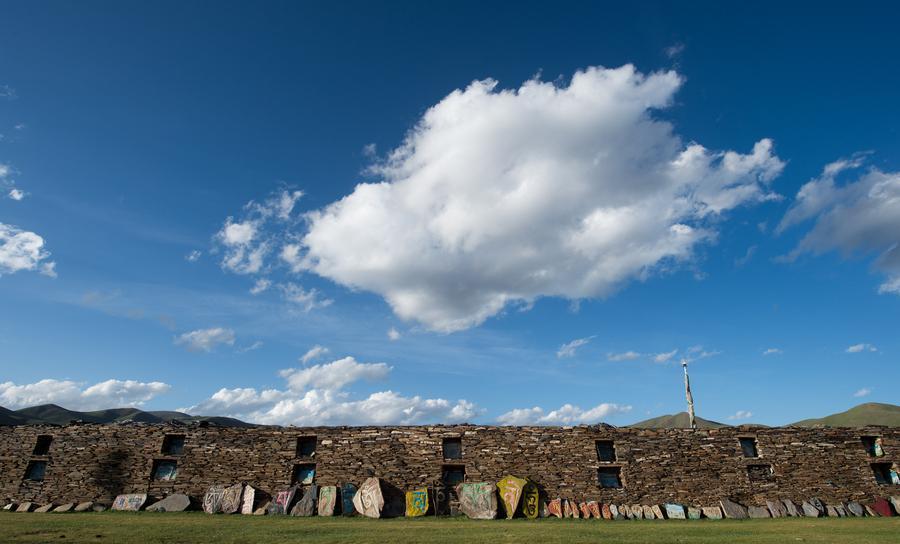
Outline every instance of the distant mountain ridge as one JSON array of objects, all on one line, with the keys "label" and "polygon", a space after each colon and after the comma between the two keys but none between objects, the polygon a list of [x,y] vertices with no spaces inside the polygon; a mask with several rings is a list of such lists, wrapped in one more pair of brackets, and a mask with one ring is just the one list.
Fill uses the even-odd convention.
[{"label": "distant mountain ridge", "polygon": [[822,418],[801,420],[792,424],[792,426],[807,427],[825,426],[838,427],[855,427],[869,425],[900,426],[900,406],[883,403],[863,403],[846,411],[830,415]]},{"label": "distant mountain ridge", "polygon": [[174,421],[185,423],[200,422],[208,422],[216,425],[230,427],[252,427],[253,425],[234,418],[218,416],[192,416],[185,413],[174,411],[145,411],[135,408],[118,408],[85,412],[69,410],[54,404],[46,404],[17,410],[10,410],[0,406],[0,425],[48,424],[59,425],[66,425],[73,421],[82,421],[88,423],[106,424],[132,422],[155,423],[164,423]]},{"label": "distant mountain ridge", "polygon": [[[633,428],[656,429],[685,428],[689,428],[689,416],[687,412],[680,412],[680,413],[661,416],[638,422],[628,426]],[[726,427],[729,425],[698,417],[694,417],[698,429],[712,429]]]}]

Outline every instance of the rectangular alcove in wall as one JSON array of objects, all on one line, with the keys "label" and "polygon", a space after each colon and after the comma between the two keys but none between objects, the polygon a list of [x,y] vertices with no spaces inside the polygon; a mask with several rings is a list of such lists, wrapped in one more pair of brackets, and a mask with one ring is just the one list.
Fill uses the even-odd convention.
[{"label": "rectangular alcove in wall", "polygon": [[616,452],[614,442],[611,440],[597,440],[595,443],[595,447],[598,460],[602,462],[616,462]]},{"label": "rectangular alcove in wall", "polygon": [[891,463],[872,463],[871,467],[877,484],[882,485],[889,485],[893,484],[890,472],[891,467]]},{"label": "rectangular alcove in wall", "polygon": [[40,482],[44,480],[47,465],[47,461],[33,460],[28,463],[24,477],[24,480]]},{"label": "rectangular alcove in wall", "polygon": [[774,472],[771,465],[765,464],[752,464],[746,466],[748,477],[751,482],[770,482],[774,480]]},{"label": "rectangular alcove in wall", "polygon": [[871,457],[882,457],[884,454],[883,448],[881,447],[880,440],[881,437],[877,436],[861,436],[861,441],[867,453]]},{"label": "rectangular alcove in wall", "polygon": [[610,488],[617,489],[623,487],[621,476],[621,467],[600,467],[597,472],[598,484],[601,488]]},{"label": "rectangular alcove in wall", "polygon": [[759,457],[757,440],[756,437],[739,437],[739,443],[743,457],[748,458],[755,458]]},{"label": "rectangular alcove in wall", "polygon": [[49,435],[38,435],[36,441],[32,455],[39,456],[45,456],[49,454],[49,450],[52,443],[53,437]]},{"label": "rectangular alcove in wall", "polygon": [[173,460],[158,459],[153,461],[151,475],[151,479],[155,481],[174,481],[177,477],[177,461]]},{"label": "rectangular alcove in wall", "polygon": [[165,455],[181,455],[183,452],[185,440],[185,435],[165,435],[161,449],[161,453]]},{"label": "rectangular alcove in wall", "polygon": [[296,457],[312,457],[315,455],[317,444],[317,436],[304,436],[297,439],[296,448]]},{"label": "rectangular alcove in wall", "polygon": [[442,454],[444,459],[460,459],[463,457],[462,450],[462,443],[460,437],[445,437],[442,441]]},{"label": "rectangular alcove in wall", "polygon": [[442,470],[441,479],[444,484],[450,486],[454,486],[465,481],[465,465],[456,465],[446,464],[442,466]]},{"label": "rectangular alcove in wall", "polygon": [[292,485],[300,484],[301,485],[308,485],[314,483],[316,469],[316,465],[312,463],[307,463],[294,465],[292,473]]}]

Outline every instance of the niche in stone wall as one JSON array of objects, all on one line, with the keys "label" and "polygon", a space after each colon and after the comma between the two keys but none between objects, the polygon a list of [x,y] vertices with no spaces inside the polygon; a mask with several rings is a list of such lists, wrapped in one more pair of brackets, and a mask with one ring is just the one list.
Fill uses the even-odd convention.
[{"label": "niche in stone wall", "polygon": [[611,440],[598,440],[594,442],[598,460],[602,462],[616,462],[616,452],[614,442]]},{"label": "niche in stone wall", "polygon": [[31,460],[27,465],[24,479],[26,480],[39,482],[44,480],[46,470],[47,462],[39,460]]},{"label": "niche in stone wall", "polygon": [[151,478],[155,481],[172,481],[176,479],[177,475],[177,461],[173,460],[154,460],[152,465]]},{"label": "niche in stone wall", "polygon": [[600,467],[597,472],[598,482],[599,486],[603,488],[623,488],[621,477],[621,467]]},{"label": "niche in stone wall", "polygon": [[35,446],[32,454],[36,456],[43,456],[48,455],[49,451],[53,438],[52,436],[48,435],[38,435],[36,441]]},{"label": "niche in stone wall", "polygon": [[739,442],[743,457],[748,458],[755,458],[759,457],[757,442],[757,439],[754,437],[739,437]]},{"label": "niche in stone wall", "polygon": [[313,457],[315,454],[317,443],[317,436],[304,436],[297,439],[296,448],[296,457]]},{"label": "niche in stone wall", "polygon": [[441,479],[444,484],[450,486],[454,486],[465,481],[465,465],[454,465],[446,464],[442,466],[442,474]]},{"label": "niche in stone wall", "polygon": [[884,450],[883,450],[881,437],[877,436],[862,436],[861,440],[864,447],[869,456],[874,457],[880,457],[884,456]]},{"label": "niche in stone wall", "polygon": [[893,481],[891,470],[891,463],[872,463],[871,467],[877,484],[882,485],[889,485],[897,483]]},{"label": "niche in stone wall", "polygon": [[166,455],[181,455],[183,452],[185,440],[185,435],[165,435],[163,442],[161,452]]},{"label": "niche in stone wall", "polygon": [[774,480],[774,472],[771,465],[765,464],[753,464],[746,467],[749,480],[752,482],[769,482]]},{"label": "niche in stone wall", "polygon": [[444,459],[462,459],[462,443],[460,437],[445,437],[442,441],[442,453]]},{"label": "niche in stone wall", "polygon": [[294,466],[292,474],[292,485],[308,485],[313,483],[315,478],[316,466],[315,464],[308,463],[306,464],[298,464]]}]

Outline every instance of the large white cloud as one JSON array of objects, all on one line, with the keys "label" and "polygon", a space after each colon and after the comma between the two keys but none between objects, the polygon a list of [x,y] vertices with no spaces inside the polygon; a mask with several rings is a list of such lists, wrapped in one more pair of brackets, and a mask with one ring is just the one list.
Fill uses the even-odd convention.
[{"label": "large white cloud", "polygon": [[51,403],[75,410],[95,410],[116,407],[137,406],[171,390],[169,385],[162,382],[142,382],[131,380],[119,380],[111,379],[84,388],[84,383],[67,380],[45,379],[34,383],[18,385],[12,382],[0,383],[0,406],[12,409]]},{"label": "large white cloud", "polygon": [[55,262],[48,261],[50,254],[45,248],[44,239],[36,233],[22,230],[17,227],[0,222],[0,277],[4,274],[10,274],[20,271],[38,271],[45,275],[56,277]]},{"label": "large white cloud", "polygon": [[328,363],[310,366],[306,368],[285,370],[280,373],[287,381],[285,389],[270,389],[258,391],[252,388],[221,389],[206,400],[185,410],[191,413],[226,415],[261,424],[288,424],[301,426],[350,424],[357,425],[411,424],[441,422],[449,423],[469,421],[479,413],[475,405],[465,400],[451,401],[439,398],[434,399],[417,396],[408,397],[390,390],[376,392],[355,401],[343,388],[356,381],[384,379],[391,369],[383,363],[360,363],[350,356]]},{"label": "large white cloud", "polygon": [[787,258],[792,259],[803,253],[819,254],[836,250],[847,256],[871,254],[877,255],[875,266],[887,275],[879,288],[879,292],[900,294],[900,172],[885,172],[872,168],[851,182],[839,184],[837,178],[841,173],[862,166],[862,157],[837,161],[826,166],[821,176],[803,185],[798,193],[794,204],[784,217],[777,229],[779,233],[801,222],[815,218],[813,226]]},{"label": "large white cloud", "polygon": [[592,68],[576,73],[567,86],[531,79],[517,89],[499,90],[494,80],[477,81],[450,94],[427,111],[401,145],[371,169],[381,181],[358,185],[351,195],[308,215],[308,230],[299,241],[283,245],[279,256],[296,271],[309,270],[348,287],[380,293],[401,318],[419,321],[434,330],[451,332],[476,325],[514,303],[527,304],[545,295],[577,299],[607,296],[632,278],[643,278],[673,262],[689,259],[696,245],[716,236],[715,221],[724,212],[743,204],[775,198],[767,185],[784,169],[769,139],[759,140],[749,154],[711,151],[696,143],[685,144],[674,132],[671,124],[653,117],[655,111],[669,106],[683,79],[673,71],[643,75],[628,65],[616,69]]},{"label": "large white cloud", "polygon": [[630,412],[632,407],[628,405],[622,405],[611,403],[602,403],[588,410],[584,410],[577,406],[566,404],[557,409],[546,413],[543,408],[539,407],[512,410],[503,414],[496,419],[500,425],[562,425],[593,424],[601,422],[604,418],[617,414]]}]

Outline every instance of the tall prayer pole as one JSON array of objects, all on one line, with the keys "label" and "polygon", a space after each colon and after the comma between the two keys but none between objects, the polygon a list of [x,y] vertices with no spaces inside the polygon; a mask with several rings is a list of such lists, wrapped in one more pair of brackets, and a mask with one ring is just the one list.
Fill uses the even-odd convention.
[{"label": "tall prayer pole", "polygon": [[683,368],[684,374],[685,393],[688,406],[689,424],[691,429],[696,429],[694,405],[687,368],[688,364],[687,359],[682,359],[681,363]]}]

